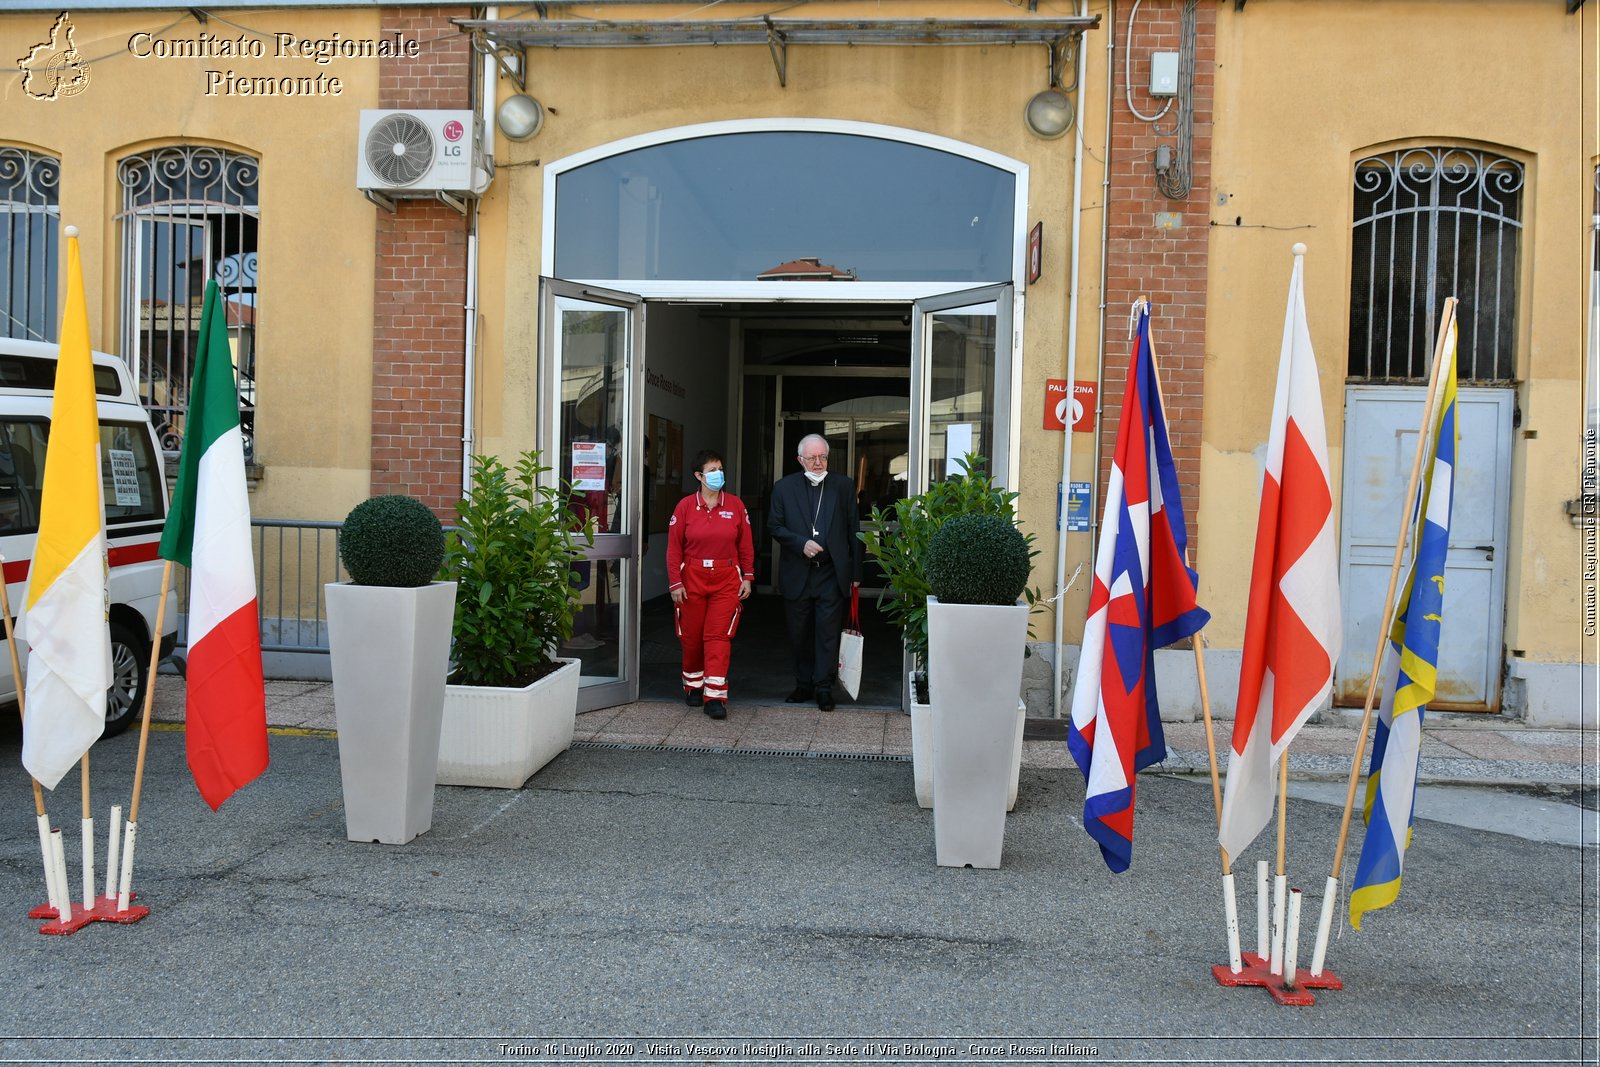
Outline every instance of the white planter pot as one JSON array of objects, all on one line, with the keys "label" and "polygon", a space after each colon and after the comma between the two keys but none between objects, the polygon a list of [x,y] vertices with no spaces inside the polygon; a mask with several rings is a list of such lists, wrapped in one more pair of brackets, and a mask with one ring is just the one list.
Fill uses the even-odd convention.
[{"label": "white planter pot", "polygon": [[436,582],[418,588],[387,588],[334,583],[325,586],[340,765],[348,840],[403,844],[431,828],[435,779],[456,587],[455,582]]},{"label": "white planter pot", "polygon": [[933,803],[937,862],[940,866],[999,868],[1013,759],[1019,744],[1022,718],[1018,715],[1029,608],[1024,604],[1005,606],[943,604],[931,595],[928,599]]},{"label": "white planter pot", "polygon": [[[914,680],[907,679],[911,697],[910,707],[912,742],[912,755],[915,794],[918,805],[926,809],[933,808],[932,709],[931,705],[917,702]],[[1014,810],[1019,787],[1024,728],[1026,719],[1026,704],[1019,700],[1018,705],[1019,724],[1013,754],[1012,768],[1007,803],[1007,812]]]},{"label": "white planter pot", "polygon": [[444,723],[439,746],[438,781],[441,785],[518,788],[554,757],[571,746],[574,730],[581,665],[578,659],[562,659],[563,667],[529,686],[516,689],[460,685],[445,686]]}]

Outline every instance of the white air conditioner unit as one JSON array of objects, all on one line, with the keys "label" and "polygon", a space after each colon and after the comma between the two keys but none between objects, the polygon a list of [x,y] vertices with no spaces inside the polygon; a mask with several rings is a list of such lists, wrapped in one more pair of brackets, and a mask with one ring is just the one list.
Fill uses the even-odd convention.
[{"label": "white air conditioner unit", "polygon": [[371,200],[392,210],[395,199],[426,197],[439,199],[465,213],[465,198],[480,196],[489,186],[492,164],[485,164],[481,124],[472,110],[387,110],[369,109],[361,111],[358,143],[357,186]]}]

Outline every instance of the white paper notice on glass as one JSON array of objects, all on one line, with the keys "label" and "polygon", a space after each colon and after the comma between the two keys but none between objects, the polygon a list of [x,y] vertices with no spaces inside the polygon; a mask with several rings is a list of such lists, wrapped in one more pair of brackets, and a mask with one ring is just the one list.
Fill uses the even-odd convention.
[{"label": "white paper notice on glass", "polygon": [[571,480],[573,491],[605,491],[606,447],[605,442],[574,442],[571,447]]},{"label": "white paper notice on glass", "polygon": [[131,450],[107,449],[107,455],[112,475],[115,506],[120,507],[138,507],[141,503],[135,456]]},{"label": "white paper notice on glass", "polygon": [[947,477],[958,476],[963,472],[960,463],[973,449],[974,424],[958,423],[947,425],[945,432],[945,473]]}]

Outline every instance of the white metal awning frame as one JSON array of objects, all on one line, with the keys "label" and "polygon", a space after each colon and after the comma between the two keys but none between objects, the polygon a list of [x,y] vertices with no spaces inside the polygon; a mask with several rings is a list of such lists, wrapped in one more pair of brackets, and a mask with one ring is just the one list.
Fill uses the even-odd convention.
[{"label": "white metal awning frame", "polygon": [[600,20],[548,19],[497,20],[459,19],[453,23],[473,36],[475,49],[496,57],[503,71],[524,90],[528,48],[608,48],[767,45],[782,87],[787,85],[787,46],[794,44],[917,46],[926,45],[1043,45],[1047,47],[1049,85],[1059,85],[1062,47],[1098,25],[1101,16],[1021,17],[985,19],[786,19],[761,16],[739,19],[614,21]]}]

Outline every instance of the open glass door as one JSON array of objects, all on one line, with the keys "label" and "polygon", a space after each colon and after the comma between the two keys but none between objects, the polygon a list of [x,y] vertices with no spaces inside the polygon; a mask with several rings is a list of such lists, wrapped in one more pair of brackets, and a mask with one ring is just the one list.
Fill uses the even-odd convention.
[{"label": "open glass door", "polygon": [[912,395],[909,485],[910,494],[923,493],[931,483],[960,472],[956,462],[970,452],[984,456],[995,479],[1002,484],[1010,483],[1012,420],[1012,329],[1013,285],[1003,283],[915,301],[912,319]]},{"label": "open glass door", "polygon": [[634,701],[638,695],[640,528],[642,520],[642,416],[638,403],[642,386],[643,300],[638,296],[541,277],[540,396],[540,444],[545,462],[555,468],[550,477],[571,483],[570,508],[576,522],[593,519],[597,536],[573,576],[582,593],[573,637],[558,653],[582,661],[579,712]]}]

